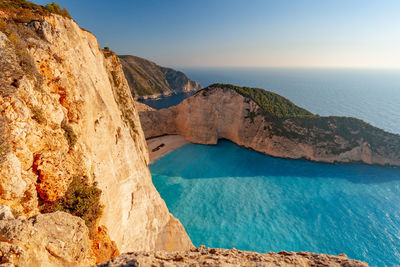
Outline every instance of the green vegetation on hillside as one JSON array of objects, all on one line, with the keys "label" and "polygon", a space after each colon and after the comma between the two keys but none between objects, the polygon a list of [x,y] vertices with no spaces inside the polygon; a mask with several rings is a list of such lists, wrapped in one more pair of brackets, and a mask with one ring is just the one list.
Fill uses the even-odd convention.
[{"label": "green vegetation on hillside", "polygon": [[61,125],[61,127],[64,131],[64,135],[68,142],[70,148],[72,149],[76,143],[78,139],[78,137],[71,126],[64,120]]},{"label": "green vegetation on hillside", "polygon": [[148,96],[164,94],[170,94],[183,92],[189,89],[195,91],[200,89],[200,84],[190,80],[184,73],[168,68],[162,67],[151,61],[138,57],[126,55],[119,55],[120,61],[123,67],[123,70],[131,91],[134,96]]},{"label": "green vegetation on hillside", "polygon": [[[398,135],[386,132],[359,119],[350,117],[328,116],[330,117],[302,117],[273,121],[273,132],[297,140],[315,145],[322,144],[326,149],[334,154],[338,154],[350,150],[355,147],[361,146],[364,142],[368,143],[372,151],[385,156],[389,153],[400,156],[400,136]],[[287,125],[292,123],[307,130],[301,134]],[[344,141],[345,145],[341,146]]]},{"label": "green vegetation on hillside", "polygon": [[71,183],[64,197],[58,203],[56,210],[59,210],[67,212],[75,216],[81,217],[85,222],[90,229],[100,216],[103,208],[100,202],[101,190],[93,185],[89,185],[86,177],[75,177]]},{"label": "green vegetation on hillside", "polygon": [[68,11],[64,8],[60,8],[60,7],[57,3],[53,2],[50,4],[48,4],[44,6],[44,9],[52,13],[64,16],[65,17],[71,18],[71,17]]},{"label": "green vegetation on hillside", "polygon": [[67,190],[64,196],[60,199],[54,202],[44,203],[40,206],[42,213],[47,213],[57,211],[63,211],[79,217],[83,219],[90,230],[93,227],[102,213],[103,207],[100,202],[100,199],[102,191],[94,185],[89,185],[87,177],[78,177],[74,177]]},{"label": "green vegetation on hillside", "polygon": [[274,116],[278,118],[299,117],[305,117],[316,116],[308,111],[302,108],[297,106],[289,100],[275,93],[267,91],[263,89],[246,87],[241,87],[230,84],[213,84],[208,88],[213,88],[217,87],[230,89],[235,91],[247,98],[249,98],[259,105],[263,111],[269,115]]},{"label": "green vegetation on hillside", "polygon": [[111,67],[109,70],[110,76],[110,82],[113,86],[113,91],[115,100],[119,107],[121,111],[121,118],[130,128],[132,130],[131,135],[138,134],[135,123],[134,118],[135,118],[134,111],[131,107],[132,107],[133,102],[129,102],[133,99],[130,91],[125,89],[127,88],[123,84],[123,76],[118,74],[117,70],[119,66],[119,61],[117,55],[112,51],[108,47],[108,49],[104,48],[106,49],[102,50],[106,58],[112,62]]},{"label": "green vegetation on hillside", "polygon": [[10,11],[5,13],[15,14],[14,20],[17,22],[27,23],[33,20],[37,20],[46,15],[52,14],[56,14],[61,15],[65,17],[71,18],[70,14],[65,8],[61,8],[58,4],[53,2],[44,6],[39,5],[23,0],[0,0],[0,9]]},{"label": "green vegetation on hillside", "polygon": [[207,94],[210,89],[217,88],[234,90],[248,99],[247,101],[252,100],[261,108],[262,113],[257,114],[253,111],[248,110],[248,114],[245,118],[254,124],[254,118],[259,115],[263,116],[265,121],[271,124],[269,127],[264,127],[264,131],[268,129],[271,135],[283,136],[301,143],[311,144],[325,149],[328,153],[339,154],[350,150],[361,145],[365,142],[369,144],[370,148],[379,155],[387,155],[392,154],[400,158],[400,136],[396,134],[388,133],[365,122],[357,118],[332,116],[326,117],[315,115],[308,111],[297,106],[287,99],[277,94],[262,89],[236,86],[228,84],[214,84],[203,90],[203,94]]}]

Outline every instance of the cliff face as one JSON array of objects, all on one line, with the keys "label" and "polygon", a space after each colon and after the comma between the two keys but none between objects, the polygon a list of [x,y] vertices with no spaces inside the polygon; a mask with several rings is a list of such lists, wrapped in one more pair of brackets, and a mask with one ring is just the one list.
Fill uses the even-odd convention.
[{"label": "cliff face", "polygon": [[201,85],[196,82],[191,80],[183,73],[172,69],[159,66],[155,63],[142,58],[134,56],[119,56],[128,83],[133,95],[137,97],[157,97],[163,95],[168,95],[176,93],[192,92],[201,89]]},{"label": "cliff face", "polygon": [[[8,15],[0,10],[0,86],[0,203],[11,207],[14,213],[25,219],[38,214],[43,208],[62,198],[74,178],[81,177],[101,189],[101,204],[105,207],[99,220],[95,224],[107,228],[108,234],[121,252],[136,250],[183,250],[193,246],[181,223],[171,215],[152,183],[148,166],[148,152],[137,112],[120,64],[115,54],[101,51],[94,36],[81,28],[71,19],[56,15],[45,16],[42,20],[25,24],[13,22]],[[3,20],[8,20],[6,25]]]},{"label": "cliff face", "polygon": [[289,101],[277,95],[268,95],[274,104],[261,105],[262,98],[257,98],[258,104],[238,88],[228,85],[214,85],[200,91],[176,106],[159,110],[146,110],[139,113],[146,138],[168,134],[178,134],[184,136],[189,142],[205,144],[216,144],[219,139],[228,139],[239,145],[274,156],[293,159],[304,158],[315,161],[328,162],[361,162],[372,164],[400,166],[400,136],[393,134],[387,133],[368,124],[353,118],[323,117],[316,116],[294,105]]}]

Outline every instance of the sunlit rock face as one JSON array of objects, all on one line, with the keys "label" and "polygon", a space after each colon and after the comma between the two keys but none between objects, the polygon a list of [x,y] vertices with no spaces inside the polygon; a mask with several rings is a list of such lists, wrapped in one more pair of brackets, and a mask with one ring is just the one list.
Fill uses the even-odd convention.
[{"label": "sunlit rock face", "polygon": [[[0,203],[8,206],[21,217],[28,218],[40,213],[41,204],[50,203],[62,197],[74,177],[86,177],[89,182],[102,190],[101,201],[104,208],[98,224],[106,227],[111,240],[115,241],[121,252],[136,250],[181,250],[193,247],[181,223],[171,215],[152,183],[148,166],[148,152],[138,115],[118,58],[114,53],[100,50],[96,38],[89,32],[82,29],[71,19],[56,15],[49,15],[42,20],[28,23],[16,23],[9,27],[7,34],[0,32],[0,155]],[[6,19],[6,14],[0,13]]]},{"label": "sunlit rock face", "polygon": [[[177,105],[167,109],[153,110],[141,108],[140,117],[146,138],[170,134],[178,134],[184,136],[189,142],[204,144],[216,144],[219,139],[228,139],[237,144],[272,156],[297,159],[302,158],[323,162],[361,162],[369,164],[400,166],[400,136],[386,132],[353,118],[335,118],[314,116],[309,118],[292,118],[276,119],[268,115],[256,102],[232,89],[233,86],[217,84],[202,90]],[[347,128],[346,121],[354,121],[356,125]],[[367,136],[370,140],[365,140],[363,136]]]},{"label": "sunlit rock face", "polygon": [[10,263],[17,266],[88,266],[95,263],[95,258],[90,245],[88,229],[82,219],[63,212],[58,212],[46,214],[40,214],[27,220],[15,219],[8,207],[0,206],[0,234],[1,238],[0,245],[0,250],[3,263]]},{"label": "sunlit rock face", "polygon": [[138,266],[191,266],[222,266],[226,267],[245,266],[307,266],[338,266],[365,267],[369,264],[356,260],[348,259],[346,255],[342,254],[338,256],[305,252],[290,252],[282,251],[278,253],[271,252],[263,254],[254,252],[231,249],[218,249],[210,248],[204,249],[204,246],[184,252],[174,252],[170,253],[166,252],[136,253],[126,253],[106,263],[98,265],[98,267]]}]

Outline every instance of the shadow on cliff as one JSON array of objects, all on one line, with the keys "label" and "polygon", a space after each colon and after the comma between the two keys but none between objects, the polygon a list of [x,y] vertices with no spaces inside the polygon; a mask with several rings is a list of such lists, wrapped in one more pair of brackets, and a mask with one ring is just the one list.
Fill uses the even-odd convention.
[{"label": "shadow on cliff", "polygon": [[173,94],[169,96],[154,99],[150,98],[146,99],[142,99],[138,100],[138,101],[147,105],[155,109],[159,109],[168,108],[172,106],[174,106],[178,104],[195,93],[196,92],[186,92],[184,93],[179,93]]},{"label": "shadow on cliff", "polygon": [[301,177],[311,179],[331,178],[340,179],[345,179],[354,183],[374,184],[390,182],[396,180],[400,181],[400,168],[395,168],[375,166],[364,164],[334,164],[313,162],[306,160],[297,160],[277,158],[273,157],[238,146],[227,140],[220,140],[217,146],[212,146],[193,144],[189,144],[167,155],[160,161],[155,162],[151,167],[152,173],[155,174],[159,173],[168,176],[177,176],[186,179],[218,178],[237,177],[249,178],[258,176],[275,177]]}]

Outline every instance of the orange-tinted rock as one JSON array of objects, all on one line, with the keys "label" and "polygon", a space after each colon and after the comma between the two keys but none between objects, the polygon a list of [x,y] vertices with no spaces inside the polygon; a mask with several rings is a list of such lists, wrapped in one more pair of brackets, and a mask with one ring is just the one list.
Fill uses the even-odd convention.
[{"label": "orange-tinted rock", "polygon": [[92,249],[95,255],[97,264],[98,263],[102,263],[107,261],[110,259],[114,258],[120,254],[115,242],[111,240],[107,232],[107,228],[104,226],[98,226],[93,229],[92,228],[90,235],[92,242]]},{"label": "orange-tinted rock", "polygon": [[[173,218],[153,185],[148,167],[148,150],[130,91],[117,56],[111,52],[105,55],[99,46],[95,37],[89,32],[81,29],[73,20],[57,15],[50,15],[43,20],[13,26],[13,35],[21,45],[21,49],[15,47],[7,35],[0,32],[0,109],[1,119],[8,128],[4,140],[7,148],[0,162],[0,203],[6,204],[25,217],[29,217],[39,213],[38,204],[38,195],[42,203],[55,201],[64,195],[73,177],[88,177],[89,183],[96,182],[102,191],[101,202],[104,208],[99,224],[106,226],[110,240],[115,241],[119,251],[163,249],[166,245],[182,249],[190,248],[192,245],[185,231],[178,221],[172,227],[170,222]],[[29,68],[23,68],[29,63]]]}]

